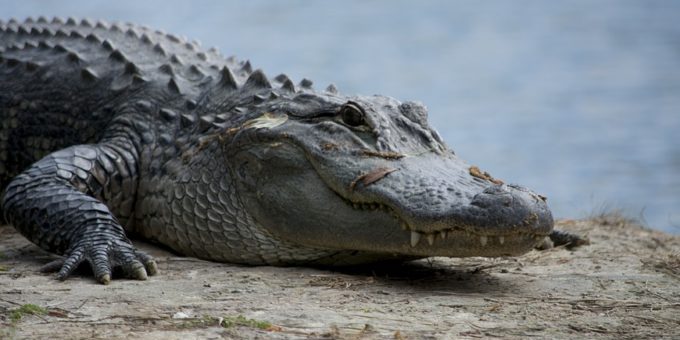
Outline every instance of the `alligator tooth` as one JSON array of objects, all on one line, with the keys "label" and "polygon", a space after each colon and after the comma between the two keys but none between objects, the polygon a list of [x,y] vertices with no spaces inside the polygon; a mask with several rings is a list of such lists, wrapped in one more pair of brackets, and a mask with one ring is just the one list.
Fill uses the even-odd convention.
[{"label": "alligator tooth", "polygon": [[427,240],[430,246],[432,246],[434,244],[435,238],[435,234],[431,233],[429,234],[427,234]]},{"label": "alligator tooth", "polygon": [[504,244],[504,236],[500,236],[498,237],[499,243],[500,244],[502,244],[500,245]]},{"label": "alligator tooth", "polygon": [[443,230],[444,231],[440,231],[440,236],[442,240],[445,240],[447,237],[447,231]]},{"label": "alligator tooth", "polygon": [[405,222],[401,222],[401,226],[402,230],[407,230],[408,228],[407,224]]},{"label": "alligator tooth", "polygon": [[419,242],[421,238],[422,235],[420,233],[413,231],[411,233],[411,247],[415,247]]},{"label": "alligator tooth", "polygon": [[535,238],[534,239],[538,242],[542,241],[545,237],[546,236],[537,235],[533,237]]},{"label": "alligator tooth", "polygon": [[355,209],[360,209],[360,205],[358,203],[354,203],[352,204]]},{"label": "alligator tooth", "polygon": [[480,242],[482,246],[485,246],[487,244],[488,240],[487,236],[480,236]]}]

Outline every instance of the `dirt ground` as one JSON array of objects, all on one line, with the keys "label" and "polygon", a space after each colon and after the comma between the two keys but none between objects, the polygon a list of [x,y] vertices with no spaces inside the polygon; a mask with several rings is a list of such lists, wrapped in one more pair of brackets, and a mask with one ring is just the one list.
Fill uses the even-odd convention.
[{"label": "dirt ground", "polygon": [[477,258],[457,259],[437,258],[390,266],[383,265],[342,271],[301,268],[251,267],[215,263],[179,256],[142,242],[135,243],[156,257],[161,273],[145,281],[116,279],[106,286],[97,284],[84,273],[60,283],[37,269],[51,258],[7,226],[0,226],[0,338],[63,339],[98,338],[165,339],[214,338],[332,339],[525,338],[680,338],[680,237],[646,229],[620,218],[604,217],[585,221],[565,220],[558,222],[559,228],[587,235],[593,244],[572,250],[560,248],[532,252],[517,258]]}]

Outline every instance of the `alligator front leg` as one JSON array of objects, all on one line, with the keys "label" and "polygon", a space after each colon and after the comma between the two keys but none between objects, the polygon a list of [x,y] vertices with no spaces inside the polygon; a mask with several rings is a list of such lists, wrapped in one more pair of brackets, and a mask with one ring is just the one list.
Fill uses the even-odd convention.
[{"label": "alligator front leg", "polygon": [[106,284],[111,280],[111,268],[120,265],[128,277],[143,280],[157,272],[156,264],[150,256],[135,250],[117,219],[113,215],[106,202],[122,213],[123,218],[131,216],[134,203],[136,157],[129,147],[112,143],[74,146],[50,154],[13,179],[2,197],[2,208],[8,221],[27,238],[45,250],[63,255],[64,260],[46,265],[46,269],[59,269],[57,279],[64,280],[84,261],[89,262],[97,281]]}]

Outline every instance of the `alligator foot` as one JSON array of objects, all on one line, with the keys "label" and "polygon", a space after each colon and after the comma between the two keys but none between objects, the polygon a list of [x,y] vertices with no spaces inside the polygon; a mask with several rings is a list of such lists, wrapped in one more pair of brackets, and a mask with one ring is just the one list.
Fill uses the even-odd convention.
[{"label": "alligator foot", "polygon": [[540,250],[544,250],[560,246],[564,246],[565,248],[570,250],[577,247],[590,244],[590,240],[577,234],[572,233],[560,230],[553,230],[548,237],[546,237],[544,241],[536,246],[536,249]]},{"label": "alligator foot", "polygon": [[120,267],[126,277],[141,280],[146,280],[148,275],[156,275],[158,272],[157,265],[154,259],[149,255],[140,251],[125,247],[118,247],[118,250],[107,251],[100,248],[101,252],[95,249],[77,249],[72,252],[68,256],[57,259],[46,264],[39,269],[44,273],[50,273],[57,272],[56,279],[63,281],[77,268],[86,260],[90,263],[92,270],[97,281],[103,284],[108,284],[111,279],[112,267]]}]

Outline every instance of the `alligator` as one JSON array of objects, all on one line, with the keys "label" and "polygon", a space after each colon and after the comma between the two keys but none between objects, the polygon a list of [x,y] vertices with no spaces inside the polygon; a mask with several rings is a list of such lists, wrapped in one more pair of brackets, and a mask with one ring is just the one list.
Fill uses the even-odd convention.
[{"label": "alligator", "polygon": [[180,254],[215,261],[252,265],[280,265],[341,266],[383,261],[406,261],[425,257],[512,256],[528,252],[552,233],[554,222],[545,198],[521,186],[506,184],[460,159],[428,124],[426,108],[421,103],[380,96],[343,95],[332,85],[316,91],[308,78],[296,84],[285,74],[270,78],[248,61],[222,56],[215,48],[204,50],[196,42],[144,26],[98,21],[40,17],[0,22],[0,184],[2,217],[23,235],[44,250],[62,256],[44,267],[62,281],[82,264],[91,266],[95,280],[107,284],[112,278],[112,269],[120,268],[125,277],[142,280],[158,272],[154,258],[132,246],[129,236],[133,235],[165,245]]}]

